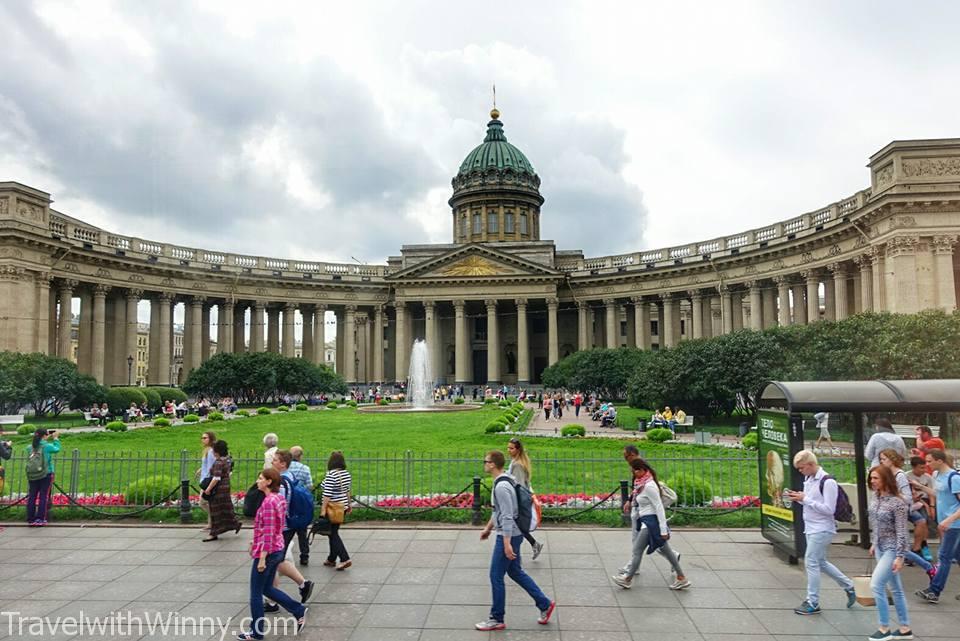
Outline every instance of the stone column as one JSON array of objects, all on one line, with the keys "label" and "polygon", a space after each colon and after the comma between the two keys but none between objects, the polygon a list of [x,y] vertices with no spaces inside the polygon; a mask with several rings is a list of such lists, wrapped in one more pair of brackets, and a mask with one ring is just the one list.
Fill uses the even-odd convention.
[{"label": "stone column", "polygon": [[577,301],[578,317],[578,350],[583,351],[590,349],[588,318],[589,306],[586,301]]},{"label": "stone column", "polygon": [[[343,367],[343,373],[345,381],[349,384],[356,383],[357,374],[356,369],[356,305],[346,305],[345,309],[343,327],[344,333],[343,340],[344,344]],[[338,335],[340,328],[338,325]]]},{"label": "stone column", "polygon": [[800,273],[805,282],[806,288],[806,322],[809,323],[817,322],[820,318],[819,305],[819,276],[815,270],[808,270]]},{"label": "stone column", "polygon": [[[46,272],[37,275],[38,295],[46,306],[43,318],[38,320],[47,322],[46,329],[41,328],[41,336],[37,338],[39,343],[45,337],[47,342],[41,346],[45,354],[57,355],[58,342],[57,327],[58,320],[57,307],[57,295],[52,286],[53,278],[52,273]],[[74,361],[72,352],[67,358]],[[46,294],[45,301],[43,292],[45,287]]]},{"label": "stone column", "polygon": [[91,359],[92,363],[92,375],[99,383],[104,384],[105,360],[106,298],[111,286],[101,284],[97,284],[93,290],[92,345]]},{"label": "stone column", "polygon": [[884,253],[878,247],[874,246],[867,249],[872,262],[872,283],[873,307],[875,311],[880,312],[887,311],[885,297]]},{"label": "stone column", "polygon": [[158,367],[160,336],[160,309],[157,295],[151,299],[150,306],[150,322],[148,342],[148,385],[156,385],[159,381],[159,371]]},{"label": "stone column", "polygon": [[221,301],[218,305],[217,344],[217,353],[233,353],[235,345],[234,334],[234,316],[235,306],[232,301]]},{"label": "stone column", "polygon": [[468,347],[469,349],[465,311],[465,300],[453,300],[455,311],[455,382],[459,384],[469,382],[470,378],[467,371],[468,367]]},{"label": "stone column", "polygon": [[210,330],[211,304],[204,302],[201,307],[201,321],[200,325],[201,343],[201,364],[209,360],[211,349]]},{"label": "stone column", "polygon": [[743,292],[739,290],[731,290],[732,325],[733,332],[743,329],[744,325],[744,317]]},{"label": "stone column", "polygon": [[953,262],[954,246],[958,240],[956,235],[939,235],[933,237],[932,244],[934,259],[937,307],[948,313],[953,312],[957,307]]},{"label": "stone column", "polygon": [[302,358],[310,362],[315,362],[314,357],[315,352],[314,347],[313,320],[314,311],[312,307],[307,305],[301,305],[300,309],[302,321]]},{"label": "stone column", "polygon": [[662,294],[661,298],[663,302],[660,334],[663,340],[661,346],[667,348],[675,346],[678,338],[675,331],[675,321],[679,312],[678,303],[671,294]]},{"label": "stone column", "polygon": [[282,355],[286,357],[293,357],[295,353],[295,315],[296,305],[293,303],[285,303],[283,310]]},{"label": "stone column", "polygon": [[246,352],[246,314],[247,304],[242,302],[238,302],[234,304],[233,313],[233,353],[242,353]]},{"label": "stone column", "polygon": [[428,349],[428,353],[431,361],[430,367],[435,383],[443,373],[436,369],[437,362],[435,357],[436,353],[442,351],[439,343],[437,334],[436,305],[434,301],[430,300],[423,302],[425,313],[425,325],[424,336]]},{"label": "stone column", "polygon": [[777,286],[778,310],[777,315],[778,323],[782,328],[790,324],[789,281],[786,276],[778,275],[773,279]]},{"label": "stone column", "polygon": [[516,299],[515,302],[517,306],[517,329],[518,385],[529,385],[530,381],[530,370],[528,336],[527,309],[528,299]]},{"label": "stone column", "polygon": [[691,299],[691,316],[692,332],[689,332],[695,340],[703,337],[703,320],[704,316],[703,311],[703,299],[700,290],[691,290],[687,292]]},{"label": "stone column", "polygon": [[[191,322],[190,341],[191,345],[189,363],[185,357],[185,375],[202,364],[202,345],[204,337],[204,330],[202,322],[202,316],[205,300],[205,296],[195,296],[189,301]],[[209,334],[206,341],[209,342]]]},{"label": "stone column", "polygon": [[836,308],[835,287],[834,280],[826,276],[823,281],[824,291],[824,319],[833,321],[836,320]]},{"label": "stone column", "polygon": [[730,290],[728,286],[722,284],[721,289],[721,315],[722,335],[730,334],[734,329],[734,315],[733,298]]},{"label": "stone column", "polygon": [[835,308],[835,321],[843,320],[847,318],[848,314],[847,275],[846,266],[842,263],[833,263],[828,265],[828,269],[832,272],[834,289],[833,293]]},{"label": "stone column", "polygon": [[60,300],[60,308],[58,318],[57,345],[57,356],[70,360],[72,357],[72,338],[71,334],[72,330],[72,303],[73,289],[78,285],[78,281],[74,280],[65,280],[60,285],[58,292]]},{"label": "stone column", "polygon": [[704,298],[704,329],[703,334],[705,338],[711,338],[719,334],[721,330],[721,326],[719,319],[721,318],[720,297],[716,295],[706,295]]},{"label": "stone column", "polygon": [[345,360],[344,356],[345,350],[345,341],[346,331],[344,317],[344,312],[339,308],[334,311],[336,322],[335,353],[335,369],[338,374],[344,375],[345,369]]},{"label": "stone column", "polygon": [[776,312],[776,302],[777,292],[774,286],[768,285],[762,289],[762,325],[764,329],[774,327],[777,319]]},{"label": "stone column", "polygon": [[122,293],[113,290],[105,299],[105,327],[104,334],[105,338],[103,359],[104,363],[103,384],[107,386],[120,385],[125,379],[125,372],[120,377],[121,370],[125,370],[125,364],[123,368],[119,367],[119,360],[124,357],[121,353],[125,348],[125,306],[122,302]]},{"label": "stone column", "polygon": [[634,308],[635,323],[634,327],[635,333],[635,341],[637,349],[649,350],[651,345],[650,326],[650,317],[648,304],[644,302],[642,297],[638,296],[630,298]]},{"label": "stone column", "polygon": [[860,311],[873,311],[873,302],[872,287],[873,283],[871,263],[869,255],[864,254],[853,258],[853,262],[857,265],[859,272],[859,281],[855,283],[859,291],[859,299]]},{"label": "stone column", "polygon": [[136,372],[131,370],[127,360],[131,355],[133,358],[133,365],[136,366],[138,358],[138,305],[143,292],[141,289],[128,289],[126,296],[126,320],[125,337],[126,347],[125,352],[122,356],[124,369],[124,380],[129,384],[136,384]]},{"label": "stone column", "polygon": [[267,317],[268,321],[267,334],[267,351],[275,353],[280,353],[280,309],[274,306],[267,309]]},{"label": "stone column", "polygon": [[[558,328],[557,314],[559,302],[557,298],[546,298],[547,310],[547,327],[548,331],[547,335],[548,351],[548,366],[556,363],[559,359]],[[607,308],[607,315],[611,314],[610,305]],[[608,319],[607,324],[609,332],[610,321]],[[619,331],[614,335],[619,339]],[[607,340],[608,346],[610,342],[609,336]]]},{"label": "stone column", "polygon": [[92,343],[93,321],[93,302],[92,291],[88,288],[84,288],[79,292],[80,300],[80,314],[78,332],[78,364],[80,372],[85,374],[92,375]]},{"label": "stone column", "polygon": [[[384,382],[384,311],[383,306],[378,304],[374,308],[374,322],[372,343],[373,359],[373,382],[380,383]],[[434,379],[438,374],[434,372]]]},{"label": "stone column", "polygon": [[487,320],[487,382],[492,386],[496,386],[501,382],[500,369],[500,349],[497,312],[497,299],[490,299],[485,301]]},{"label": "stone column", "polygon": [[312,320],[313,324],[314,350],[313,359],[315,363],[326,365],[325,356],[325,345],[327,340],[325,316],[327,308],[325,305],[317,305],[314,312]]},{"label": "stone column", "polygon": [[762,291],[759,281],[750,281],[746,284],[749,288],[750,306],[750,325],[753,330],[763,330],[763,310]]},{"label": "stone column", "polygon": [[917,252],[920,241],[919,237],[915,235],[893,237],[888,241],[885,261],[886,283],[886,294],[887,311],[898,313],[915,313],[920,311],[917,270]]},{"label": "stone column", "polygon": [[610,298],[602,300],[605,307],[605,346],[609,349],[614,349],[619,346],[618,315],[617,300]]},{"label": "stone column", "polygon": [[251,307],[251,327],[250,352],[264,352],[266,348],[264,319],[265,305],[262,301],[254,301]]},{"label": "stone column", "polygon": [[171,385],[171,364],[172,354],[170,346],[172,339],[172,313],[173,295],[167,292],[161,292],[156,299],[158,310],[157,380],[160,385]]},{"label": "stone column", "polygon": [[403,381],[407,379],[409,372],[409,365],[408,361],[410,349],[409,339],[407,337],[407,316],[406,303],[398,301],[395,303],[396,313],[396,341],[395,350],[396,376],[399,381]]},{"label": "stone column", "polygon": [[791,323],[804,325],[807,324],[807,306],[804,299],[805,286],[801,283],[794,283],[791,288],[792,296],[792,318]]}]

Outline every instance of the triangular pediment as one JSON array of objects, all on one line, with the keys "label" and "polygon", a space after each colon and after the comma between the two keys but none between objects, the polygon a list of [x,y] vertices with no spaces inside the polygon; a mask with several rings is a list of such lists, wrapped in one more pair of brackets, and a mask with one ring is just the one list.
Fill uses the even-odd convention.
[{"label": "triangular pediment", "polygon": [[389,278],[393,280],[427,279],[434,280],[473,278],[481,279],[545,277],[558,277],[560,273],[545,266],[484,245],[472,244],[450,251],[393,274]]}]

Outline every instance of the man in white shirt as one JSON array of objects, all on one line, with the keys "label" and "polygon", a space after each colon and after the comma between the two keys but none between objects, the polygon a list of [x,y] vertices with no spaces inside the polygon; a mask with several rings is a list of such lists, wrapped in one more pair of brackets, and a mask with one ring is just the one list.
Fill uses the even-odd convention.
[{"label": "man in white shirt", "polygon": [[865,449],[865,457],[871,461],[871,467],[879,465],[879,453],[885,449],[894,449],[905,459],[909,458],[908,450],[903,440],[899,435],[895,434],[891,423],[888,419],[880,417],[873,423],[877,431],[869,440]]},{"label": "man in white shirt", "polygon": [[832,476],[823,481],[826,474],[820,466],[814,453],[808,450],[802,450],[794,456],[794,466],[804,477],[804,491],[787,490],[786,494],[792,500],[802,504],[806,547],[804,562],[807,575],[807,598],[794,612],[801,615],[819,614],[821,610],[819,603],[820,579],[821,571],[834,579],[846,592],[848,609],[853,606],[856,597],[852,580],[827,560],[827,552],[836,532],[835,512],[839,486]]}]

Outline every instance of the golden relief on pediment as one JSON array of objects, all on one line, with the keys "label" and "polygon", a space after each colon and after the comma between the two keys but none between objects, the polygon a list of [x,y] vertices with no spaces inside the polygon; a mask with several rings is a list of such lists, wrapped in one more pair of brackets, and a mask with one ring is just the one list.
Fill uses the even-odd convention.
[{"label": "golden relief on pediment", "polygon": [[507,273],[501,265],[480,256],[469,256],[451,265],[440,271],[440,275],[447,276],[487,276]]}]

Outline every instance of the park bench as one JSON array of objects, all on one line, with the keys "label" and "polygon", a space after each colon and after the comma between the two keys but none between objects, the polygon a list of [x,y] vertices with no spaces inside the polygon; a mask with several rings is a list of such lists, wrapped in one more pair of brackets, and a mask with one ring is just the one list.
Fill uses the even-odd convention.
[{"label": "park bench", "polygon": [[[24,416],[20,414],[15,415],[0,415],[0,426],[6,425],[22,425],[24,422]],[[0,427],[0,432],[4,429]]]},{"label": "park bench", "polygon": [[92,423],[99,424],[100,418],[93,416],[91,412],[83,412],[83,416],[84,420],[88,425]]},{"label": "park bench", "polygon": [[[900,436],[906,441],[914,442],[916,439],[916,429],[917,425],[913,424],[908,425],[900,424],[894,424],[893,427],[895,433]],[[940,426],[929,425],[933,437],[939,437]]]}]

